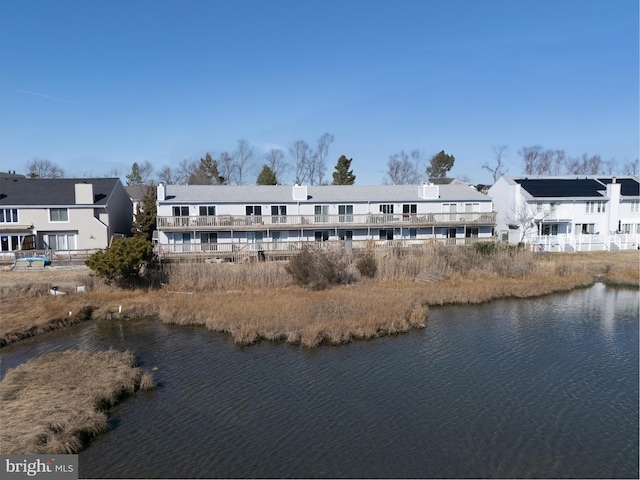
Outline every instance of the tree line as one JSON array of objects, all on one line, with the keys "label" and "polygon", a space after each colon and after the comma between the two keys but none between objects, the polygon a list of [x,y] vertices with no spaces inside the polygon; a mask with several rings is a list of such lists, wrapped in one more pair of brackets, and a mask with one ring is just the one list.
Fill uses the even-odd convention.
[{"label": "tree line", "polygon": [[[134,162],[126,178],[127,186],[150,185],[155,183],[201,185],[243,185],[248,184],[269,185],[285,184],[287,180],[306,185],[350,185],[355,183],[356,176],[351,168],[353,159],[342,154],[338,159],[331,177],[327,174],[327,162],[334,135],[325,133],[318,138],[313,146],[303,140],[295,140],[288,149],[288,158],[281,149],[272,149],[260,157],[254,147],[246,139],[239,139],[234,151],[224,151],[214,156],[208,152],[198,160],[183,159],[175,167],[165,166],[157,172],[149,161]],[[605,160],[599,155],[584,154],[580,157],[567,156],[564,150],[546,149],[539,145],[523,147],[517,151],[522,174],[544,176],[573,175],[638,175],[639,167],[638,160],[626,162],[620,167],[615,159]],[[389,156],[381,183],[388,184],[420,184],[426,180],[445,178],[454,165],[455,157],[443,150],[429,157],[420,149],[402,150]],[[509,146],[504,145],[491,147],[489,158],[480,167],[490,173],[494,182],[508,171]],[[26,176],[30,178],[61,178],[65,176],[64,170],[49,159],[34,159],[26,164]],[[119,177],[122,172],[112,171],[104,175]]]}]

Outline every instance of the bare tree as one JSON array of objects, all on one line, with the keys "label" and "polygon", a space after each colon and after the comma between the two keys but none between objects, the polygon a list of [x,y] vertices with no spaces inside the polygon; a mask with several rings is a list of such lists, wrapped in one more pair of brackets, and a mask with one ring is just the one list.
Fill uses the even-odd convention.
[{"label": "bare tree", "polygon": [[518,155],[522,156],[523,163],[523,167],[524,173],[528,175],[532,175],[536,172],[538,161],[539,156],[542,149],[541,145],[536,145],[531,147],[524,147],[518,151]]},{"label": "bare tree", "polygon": [[65,173],[63,169],[49,159],[41,159],[37,158],[31,161],[26,164],[27,172],[27,177],[32,178],[60,178],[64,177]]},{"label": "bare tree", "polygon": [[613,175],[617,172],[618,168],[618,166],[617,161],[613,158],[610,159],[606,161],[603,161],[602,166],[602,173],[609,175]]},{"label": "bare tree", "polygon": [[414,150],[410,155],[402,150],[401,152],[391,155],[387,164],[387,171],[382,183],[389,184],[418,184],[422,181],[419,169],[419,164],[421,156],[419,150]]},{"label": "bare tree", "polygon": [[625,175],[630,175],[637,176],[639,172],[639,159],[634,160],[636,161],[631,161],[623,163],[622,173]]},{"label": "bare tree", "polygon": [[225,151],[219,155],[218,166],[221,177],[225,178],[228,184],[239,184],[238,175],[238,171],[236,162],[234,156],[229,153]]},{"label": "bare tree", "polygon": [[174,173],[169,166],[165,166],[156,175],[159,182],[162,182],[168,185],[179,184]]},{"label": "bare tree", "polygon": [[596,175],[601,172],[602,162],[600,155],[596,155],[590,156],[585,153],[579,158],[569,158],[566,162],[566,166],[567,174],[588,175]]},{"label": "bare tree", "polygon": [[308,181],[309,181],[309,174],[310,170],[309,165],[311,157],[311,151],[309,146],[304,140],[296,140],[289,149],[289,153],[293,161],[294,167],[295,183],[301,185]]},{"label": "bare tree", "polygon": [[556,176],[560,175],[565,166],[566,156],[564,150],[555,150],[553,153],[553,158],[551,162],[551,168],[550,175]]},{"label": "bare tree", "polygon": [[309,179],[311,185],[317,184],[320,185],[324,182],[324,177],[326,173],[326,157],[327,159],[330,144],[334,142],[334,136],[328,133],[324,133],[321,137],[318,138],[316,151],[312,155],[309,164]]},{"label": "bare tree", "polygon": [[508,146],[506,145],[500,145],[491,147],[492,153],[493,165],[490,165],[489,162],[485,162],[482,166],[482,169],[489,171],[492,175],[494,184],[498,179],[504,175],[508,169],[505,166],[506,150],[507,152]]},{"label": "bare tree", "polygon": [[235,161],[235,170],[237,177],[234,182],[238,185],[244,184],[244,177],[252,167],[252,161],[254,157],[254,149],[246,139],[240,139],[233,156]]},{"label": "bare tree", "polygon": [[190,161],[184,158],[179,164],[174,173],[174,178],[177,184],[188,184],[189,178],[197,171],[198,167],[198,162],[194,161]]},{"label": "bare tree", "polygon": [[119,167],[114,167],[104,173],[103,177],[106,178],[118,178],[122,175],[123,171],[123,169]]},{"label": "bare tree", "polygon": [[284,154],[281,150],[277,149],[271,149],[265,156],[265,158],[267,165],[276,176],[279,180],[283,178],[285,173],[288,169],[288,165],[284,161]]},{"label": "bare tree", "polygon": [[515,227],[520,231],[520,242],[522,242],[529,232],[539,224],[544,218],[548,217],[550,212],[547,210],[539,210],[532,208],[526,203],[522,203],[518,208],[513,208],[505,217],[506,222],[510,228]]}]

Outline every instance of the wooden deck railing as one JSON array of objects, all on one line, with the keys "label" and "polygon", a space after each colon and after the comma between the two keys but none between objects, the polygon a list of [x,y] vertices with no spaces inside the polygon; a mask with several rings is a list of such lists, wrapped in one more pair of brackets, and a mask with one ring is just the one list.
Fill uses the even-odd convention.
[{"label": "wooden deck railing", "polygon": [[413,227],[459,225],[495,225],[495,212],[475,213],[447,213],[413,214],[359,214],[337,215],[277,215],[243,216],[222,215],[210,216],[157,216],[157,228],[163,230],[255,230],[291,228],[302,229],[335,228],[359,228],[395,226],[409,226]]},{"label": "wooden deck railing", "polygon": [[468,245],[480,242],[493,242],[497,240],[493,237],[489,238],[467,237],[463,238],[415,239],[381,240],[364,240],[354,241],[332,240],[322,242],[314,241],[289,241],[242,243],[216,243],[160,244],[156,245],[157,253],[161,256],[206,256],[226,258],[249,256],[256,256],[260,253],[269,256],[287,256],[292,255],[304,249],[323,250],[349,249],[354,250],[368,249],[381,250],[418,249],[436,244],[447,245]]}]

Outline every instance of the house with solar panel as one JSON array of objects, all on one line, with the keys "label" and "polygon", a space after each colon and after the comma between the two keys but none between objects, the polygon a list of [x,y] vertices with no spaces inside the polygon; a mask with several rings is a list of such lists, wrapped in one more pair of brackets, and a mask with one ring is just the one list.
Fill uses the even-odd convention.
[{"label": "house with solar panel", "polygon": [[496,233],[500,239],[514,243],[523,242],[531,245],[534,250],[545,251],[619,250],[638,247],[640,236],[640,185],[636,177],[576,176],[554,177],[532,177],[502,176],[487,192],[493,198],[497,215]]},{"label": "house with solar panel", "polygon": [[0,259],[12,260],[20,256],[27,256],[36,251],[50,259],[58,255],[68,258],[108,247],[112,237],[130,235],[132,222],[132,203],[119,178],[45,179],[3,175],[0,179]]},{"label": "house with solar panel", "polygon": [[495,219],[492,199],[468,186],[459,184],[438,185],[318,186],[261,186],[167,185],[160,183],[157,188],[157,246],[159,255],[206,255],[222,259],[246,256],[269,257],[277,258],[292,254],[304,247],[321,248],[336,246],[347,249],[371,247],[382,248],[405,248],[431,242],[462,244],[493,240]]}]

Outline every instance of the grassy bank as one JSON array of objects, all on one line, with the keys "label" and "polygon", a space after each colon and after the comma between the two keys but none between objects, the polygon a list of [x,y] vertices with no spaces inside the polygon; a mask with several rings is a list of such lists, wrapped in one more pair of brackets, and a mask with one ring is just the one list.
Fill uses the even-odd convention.
[{"label": "grassy bank", "polygon": [[138,390],[155,388],[151,373],[145,373],[135,366],[135,359],[131,353],[110,351],[93,354],[82,351],[71,351],[49,354],[30,361],[8,372],[0,384],[0,415],[2,422],[0,433],[0,454],[63,454],[76,453],[93,437],[108,430],[106,410],[113,405],[122,397]]},{"label": "grassy bank", "polygon": [[[357,339],[397,333],[425,324],[430,305],[479,303],[506,297],[530,297],[565,291],[590,285],[596,277],[610,284],[638,288],[640,252],[636,251],[559,254],[535,254],[525,251],[506,251],[484,256],[472,249],[434,248],[401,255],[390,253],[376,256],[377,274],[374,279],[361,278],[354,268],[349,272],[352,283],[322,291],[312,291],[294,286],[282,263],[273,262],[249,264],[174,263],[167,267],[167,283],[159,291],[127,291],[103,286],[86,270],[56,272],[52,269],[36,272],[0,272],[0,343],[5,344],[55,328],[92,318],[151,316],[167,323],[205,326],[210,329],[230,334],[238,344],[248,344],[264,339],[286,341],[312,347],[324,343],[342,343]],[[71,292],[78,285],[86,285],[87,293],[52,296],[47,293],[52,284]]]}]

